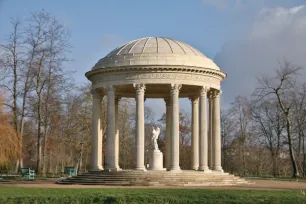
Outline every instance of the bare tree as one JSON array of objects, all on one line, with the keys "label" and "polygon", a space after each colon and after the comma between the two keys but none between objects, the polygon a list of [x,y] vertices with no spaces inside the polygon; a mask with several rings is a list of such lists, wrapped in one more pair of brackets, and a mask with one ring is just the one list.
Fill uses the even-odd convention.
[{"label": "bare tree", "polygon": [[[26,96],[27,90],[20,90],[21,86],[20,82],[22,75],[22,67],[24,60],[24,55],[22,51],[23,45],[22,47],[23,34],[21,31],[21,21],[12,19],[11,22],[13,29],[6,42],[6,44],[1,44],[0,47],[3,51],[3,53],[0,57],[1,65],[1,72],[3,77],[1,79],[1,86],[9,96],[7,102],[3,102],[7,107],[11,108],[13,115],[13,126],[16,133],[20,135],[21,140],[19,150],[19,160],[22,166],[22,139],[23,133],[19,131],[21,131],[19,120],[19,112],[20,108],[18,102],[18,97],[22,94]],[[20,111],[25,111],[22,107]],[[25,103],[24,99],[21,103]]]},{"label": "bare tree", "polygon": [[227,164],[229,164],[225,161],[227,161],[230,155],[229,154],[228,148],[229,148],[232,141],[233,141],[234,137],[233,135],[235,130],[235,126],[233,122],[233,118],[231,116],[231,112],[228,110],[223,110],[225,109],[221,110],[221,130],[222,146],[222,150],[223,166],[226,171],[228,168]]},{"label": "bare tree", "polygon": [[[306,85],[305,83],[296,89],[296,90],[293,94],[293,99],[294,103],[293,104],[293,121],[295,122],[293,125],[293,129],[295,133],[296,133],[298,138],[297,157],[298,160],[302,159],[302,162],[299,162],[302,166],[301,170],[303,171],[303,176],[305,176],[306,166],[305,144],[306,126]],[[302,149],[302,158],[300,158],[301,151]]]},{"label": "bare tree", "polygon": [[254,120],[256,124],[255,131],[259,131],[259,137],[263,136],[264,146],[266,146],[270,152],[273,165],[273,175],[278,177],[279,173],[278,167],[278,162],[280,150],[282,146],[282,136],[285,129],[285,123],[278,101],[264,100],[266,101],[260,101],[252,106],[252,113]]},{"label": "bare tree", "polygon": [[132,168],[134,164],[133,162],[133,158],[134,136],[133,132],[134,126],[133,127],[134,116],[134,112],[133,114],[134,108],[133,103],[125,98],[123,98],[120,103],[119,110],[119,123],[120,151],[119,153],[120,157],[120,165],[123,169]]},{"label": "bare tree", "polygon": [[297,177],[300,175],[299,172],[295,155],[293,143],[292,128],[292,123],[291,118],[293,101],[292,100],[292,96],[297,86],[297,76],[302,68],[294,66],[291,62],[284,60],[280,65],[279,69],[276,70],[276,77],[270,77],[264,76],[258,79],[259,87],[255,90],[254,94],[258,99],[256,100],[271,99],[276,99],[284,116],[286,125],[286,131],[289,149],[289,152],[292,164],[293,172],[293,177]]},{"label": "bare tree", "polygon": [[16,159],[19,155],[19,147],[20,139],[17,132],[15,131],[14,126],[13,128],[9,122],[10,115],[5,112],[3,107],[2,98],[0,98],[0,167],[6,166],[10,165],[12,160]]},{"label": "bare tree", "polygon": [[251,115],[251,108],[250,103],[247,97],[237,96],[232,106],[230,112],[234,120],[235,121],[233,121],[237,128],[236,131],[237,138],[239,142],[240,158],[239,160],[242,162],[242,175],[246,175],[246,168],[247,170],[246,163],[246,157],[245,159],[246,153],[246,144],[248,137],[250,134],[250,126],[252,118]]},{"label": "bare tree", "polygon": [[[40,163],[46,152],[41,149],[42,142],[44,142],[43,146],[47,146],[48,137],[50,130],[50,117],[52,110],[52,103],[57,100],[65,89],[68,73],[62,69],[63,63],[67,61],[66,57],[66,53],[69,47],[68,41],[69,39],[69,32],[54,18],[44,11],[40,11],[32,14],[30,19],[27,22],[27,26],[22,27],[20,21],[16,20],[11,21],[13,30],[5,43],[0,45],[2,52],[0,55],[0,68],[1,74],[0,85],[8,96],[5,105],[11,109],[12,115],[13,127],[20,137],[19,158],[16,163],[16,171],[19,167],[23,167],[23,139],[26,119],[33,116],[37,121],[37,163],[36,168],[39,173]],[[47,163],[43,162],[44,166]]]},{"label": "bare tree", "polygon": [[37,159],[36,168],[37,172],[45,173],[46,169],[46,148],[48,145],[48,137],[50,130],[50,116],[52,109],[52,103],[62,94],[65,87],[67,73],[63,71],[62,67],[63,63],[67,61],[66,57],[66,53],[69,46],[68,41],[69,37],[68,33],[62,24],[61,24],[54,18],[44,11],[40,11],[32,14],[26,32],[27,38],[25,42],[26,46],[30,48],[28,54],[30,61],[30,70],[31,82],[33,85],[34,90],[31,94],[32,110],[33,114],[36,118],[37,122],[37,146],[36,161]]}]

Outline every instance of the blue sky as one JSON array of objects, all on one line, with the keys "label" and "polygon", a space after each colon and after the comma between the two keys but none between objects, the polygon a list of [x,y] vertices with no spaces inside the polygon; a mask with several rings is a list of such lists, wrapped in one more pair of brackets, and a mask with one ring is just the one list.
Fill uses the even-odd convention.
[{"label": "blue sky", "polygon": [[[0,40],[11,30],[9,22],[9,17],[19,17],[23,18],[30,15],[29,13],[43,9],[51,13],[67,24],[72,33],[71,43],[74,47],[72,55],[75,60],[73,64],[79,72],[89,70],[95,62],[113,48],[127,41],[148,36],[164,36],[184,41],[196,47],[212,58],[225,40],[224,33],[229,25],[225,23],[226,19],[226,14],[218,11],[214,8],[204,5],[200,0],[191,2],[186,0],[178,1],[169,1],[161,0],[153,1],[133,0],[129,1],[121,0],[104,1],[98,0],[83,1],[79,0],[54,0],[50,1],[36,0],[4,0],[0,9]],[[80,80],[86,80],[83,76]]]},{"label": "blue sky", "polygon": [[[190,0],[157,0],[153,1],[135,0],[103,0],[89,0],[85,1],[77,0],[0,0],[0,42],[3,42],[7,34],[11,31],[10,18],[26,18],[30,13],[43,9],[55,16],[61,21],[66,24],[71,31],[71,43],[73,47],[71,55],[74,60],[68,67],[76,69],[75,80],[81,83],[88,81],[84,75],[96,62],[114,48],[127,41],[148,36],[160,36],[173,38],[187,43],[198,49],[213,60],[218,53],[223,53],[222,49],[227,43],[231,42],[234,48],[236,40],[244,39],[257,17],[259,12],[264,8],[275,9],[279,7],[287,9],[303,5],[306,1],[300,0]],[[182,106],[189,104],[185,100]],[[227,62],[221,60],[223,64]],[[233,100],[229,98],[228,101]]]}]

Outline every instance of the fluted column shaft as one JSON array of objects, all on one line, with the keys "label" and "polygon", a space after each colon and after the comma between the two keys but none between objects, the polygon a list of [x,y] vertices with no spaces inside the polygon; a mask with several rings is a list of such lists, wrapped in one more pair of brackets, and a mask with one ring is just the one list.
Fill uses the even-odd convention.
[{"label": "fluted column shaft", "polygon": [[116,156],[115,139],[116,130],[115,119],[115,90],[113,86],[108,86],[104,89],[106,89],[107,97],[107,113],[106,120],[107,118],[106,137],[106,160],[105,169],[110,171],[117,170],[117,166],[115,164],[115,154]]},{"label": "fluted column shaft", "polygon": [[171,163],[170,170],[173,171],[179,171],[181,170],[179,164],[179,142],[180,144],[179,137],[179,91],[182,85],[178,84],[171,84],[171,106],[172,104],[171,111]]},{"label": "fluted column shaft", "polygon": [[200,156],[199,163],[199,170],[204,171],[209,171],[208,164],[208,149],[207,126],[207,116],[206,112],[207,108],[207,94],[208,88],[206,87],[202,87],[200,91],[200,97],[199,95],[200,101],[200,128],[199,135],[200,133],[199,140],[200,146],[199,144],[200,149],[199,158]]},{"label": "fluted column shaft", "polygon": [[221,164],[221,129],[220,124],[221,126],[220,115],[220,97],[221,91],[219,90],[215,90],[212,97],[213,97],[213,136],[214,156],[214,165],[213,170],[223,172],[223,170]]},{"label": "fluted column shaft", "polygon": [[102,97],[100,91],[96,90],[92,90],[93,99],[92,108],[92,142],[91,163],[91,167],[92,171],[96,171],[103,170],[102,159],[102,135],[103,135],[101,127],[101,109],[100,111],[101,105],[101,99]]},{"label": "fluted column shaft", "polygon": [[135,139],[136,145],[136,163],[135,170],[146,170],[145,166],[144,165],[144,145],[145,141],[144,132],[144,101],[145,85],[143,84],[134,84],[134,88],[136,89],[136,141]]},{"label": "fluted column shaft", "polygon": [[213,104],[212,91],[209,91],[208,97],[209,103],[209,124],[208,141],[208,165],[210,169],[213,169],[214,163],[213,159],[214,161],[213,140]]},{"label": "fluted column shaft", "polygon": [[192,105],[192,144],[192,160],[191,169],[196,170],[198,170],[199,166],[199,98],[197,97],[192,97],[194,98],[190,98]]},{"label": "fluted column shaft", "polygon": [[170,98],[166,98],[164,99],[166,106],[166,138],[165,143],[166,141],[165,147],[166,145],[165,152],[165,165],[166,169],[169,169],[170,167],[171,161],[170,157],[171,149],[171,134],[170,136],[171,130],[171,107]]},{"label": "fluted column shaft", "polygon": [[119,105],[120,97],[116,97],[115,100],[115,132],[114,145],[115,151],[114,164],[117,170],[120,170],[119,163],[119,122],[118,124],[119,118],[118,116],[119,112]]}]

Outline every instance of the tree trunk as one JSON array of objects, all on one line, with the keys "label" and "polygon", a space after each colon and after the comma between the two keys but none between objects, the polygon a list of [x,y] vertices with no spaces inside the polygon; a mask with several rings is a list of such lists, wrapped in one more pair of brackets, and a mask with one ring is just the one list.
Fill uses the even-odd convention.
[{"label": "tree trunk", "polygon": [[[18,101],[17,94],[17,89],[18,75],[17,71],[18,66],[17,55],[17,48],[18,32],[17,34],[18,28],[18,23],[16,23],[14,24],[13,43],[13,49],[12,53],[13,57],[13,122],[14,128],[17,134],[19,133],[18,122],[18,110],[17,99]],[[16,172],[18,172],[19,166],[19,161],[17,161],[17,165]],[[19,155],[21,155],[20,148],[19,150]]]},{"label": "tree trunk", "polygon": [[288,114],[286,114],[286,124],[287,122],[286,126],[288,139],[289,147],[289,151],[292,164],[293,170],[293,177],[298,177],[300,176],[296,160],[294,153],[293,145],[292,143],[291,128],[291,124],[290,119]]},{"label": "tree trunk", "polygon": [[277,162],[277,153],[276,155],[273,151],[273,149],[271,150],[271,154],[273,165],[273,175],[274,177],[278,177],[278,173]]},{"label": "tree trunk", "polygon": [[[42,165],[40,165],[41,159],[41,152],[42,154],[41,145],[41,118],[40,109],[40,105],[38,105],[38,119],[37,130],[38,128],[37,137],[37,153],[36,157],[37,155],[36,168],[36,172],[39,173],[41,172],[40,166]],[[40,104],[40,99],[39,102]]]},{"label": "tree trunk", "polygon": [[305,150],[305,137],[303,132],[303,177],[305,177],[305,172],[306,168],[305,164],[306,165],[305,163],[306,159]]},{"label": "tree trunk", "polygon": [[37,107],[37,148],[37,155],[36,171],[37,173],[41,173],[41,166],[42,156],[41,139],[41,133],[42,115],[41,111],[42,103],[41,105],[42,99],[42,91],[43,87],[41,79],[41,71],[42,65],[44,58],[44,52],[43,50],[42,55],[39,63],[38,72],[38,73],[36,81],[36,93],[38,98]]}]

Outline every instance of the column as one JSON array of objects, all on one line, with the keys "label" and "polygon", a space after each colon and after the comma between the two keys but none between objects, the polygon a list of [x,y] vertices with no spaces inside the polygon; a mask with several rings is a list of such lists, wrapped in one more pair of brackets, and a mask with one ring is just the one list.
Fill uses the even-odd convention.
[{"label": "column", "polygon": [[179,116],[179,89],[180,91],[182,85],[178,84],[171,84],[171,131],[171,155],[171,160],[170,171],[181,171],[179,164]]},{"label": "column", "polygon": [[92,108],[92,142],[91,163],[91,167],[92,171],[96,171],[103,170],[102,159],[102,135],[103,135],[101,127],[101,121],[100,106],[102,95],[101,97],[101,92],[98,90],[92,90],[93,99]]},{"label": "column", "polygon": [[[102,133],[101,132],[102,136],[102,139],[101,143],[102,147],[105,146],[107,145],[103,143],[106,142],[102,140],[105,139],[103,137],[105,131],[106,133],[106,105],[107,104],[103,103],[103,97],[102,95],[100,102],[100,125]],[[107,148],[103,149],[102,154],[102,166],[104,166],[105,158],[106,154],[105,153],[106,149]],[[103,94],[105,93],[103,90]]]},{"label": "column", "polygon": [[198,170],[199,166],[199,110],[198,112],[199,104],[199,98],[197,97],[194,97],[190,98],[192,105],[192,144],[192,160],[191,169],[196,170]]},{"label": "column", "polygon": [[121,170],[119,166],[119,126],[118,122],[119,120],[118,116],[119,110],[119,102],[121,98],[120,97],[116,97],[115,100],[115,133],[114,144],[115,152],[114,163],[117,170]]},{"label": "column", "polygon": [[164,99],[166,106],[166,134],[165,143],[166,141],[165,148],[165,165],[166,169],[169,169],[170,167],[171,162],[170,157],[170,151],[171,145],[170,147],[171,141],[170,135],[171,125],[171,119],[170,121],[171,113],[171,107],[170,98],[166,98]]},{"label": "column", "polygon": [[117,166],[115,164],[115,157],[116,153],[115,144],[115,90],[113,86],[108,86],[106,87],[107,99],[107,116],[106,139],[106,156],[105,169],[109,171],[113,171],[118,170]]},{"label": "column", "polygon": [[144,165],[144,139],[145,139],[144,134],[144,100],[145,84],[133,84],[133,85],[136,90],[136,136],[135,140],[136,146],[136,165],[135,170],[141,170],[145,171],[146,169]]},{"label": "column", "polygon": [[223,170],[221,164],[221,141],[220,118],[220,97],[221,91],[219,90],[214,90],[213,95],[213,130],[213,137],[214,157],[214,163],[213,170],[221,172],[223,172]]},{"label": "column", "polygon": [[212,169],[214,165],[213,158],[214,158],[213,153],[213,130],[212,132],[213,126],[213,105],[212,92],[211,89],[208,93],[209,107],[209,120],[208,143],[208,165],[210,169]]},{"label": "column", "polygon": [[206,111],[207,107],[206,104],[207,98],[207,94],[208,88],[206,87],[202,87],[200,90],[200,126],[199,135],[200,133],[199,140],[199,153],[199,169],[200,171],[209,172],[208,163],[208,146],[207,141],[208,143],[207,132],[207,116]]}]

